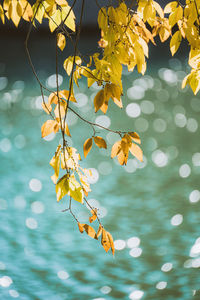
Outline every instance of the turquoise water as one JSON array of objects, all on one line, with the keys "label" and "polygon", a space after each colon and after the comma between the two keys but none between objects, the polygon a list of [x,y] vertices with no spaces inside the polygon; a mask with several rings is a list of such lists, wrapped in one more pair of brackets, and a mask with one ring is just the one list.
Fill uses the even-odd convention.
[{"label": "turquoise water", "polygon": [[[111,103],[106,118],[99,120],[105,124],[110,124],[111,129],[134,130],[140,134],[145,158],[143,164],[131,157],[126,167],[122,167],[109,157],[109,151],[116,138],[113,134],[98,131],[108,142],[108,151],[92,150],[87,159],[82,161],[83,166],[96,169],[96,174],[89,197],[90,203],[97,205],[105,228],[112,233],[115,241],[116,251],[115,257],[105,253],[99,242],[79,233],[76,223],[67,213],[60,212],[67,203],[56,203],[55,190],[50,178],[53,172],[49,162],[55,151],[59,138],[51,136],[49,142],[41,139],[40,128],[46,117],[40,108],[41,100],[37,83],[31,78],[16,80],[1,64],[0,93],[0,158],[1,162],[0,225],[0,299],[47,299],[51,300],[80,299],[92,300],[115,299],[167,299],[199,299],[200,235],[199,229],[200,219],[200,197],[199,186],[200,164],[199,135],[199,97],[194,97],[190,89],[181,90],[181,80],[186,69],[185,63],[178,60],[165,61],[165,70],[157,63],[146,76],[136,80],[136,74],[124,75],[125,87],[123,100],[124,110],[120,110]],[[102,113],[94,114],[92,100],[97,87],[88,90],[83,80],[77,93],[80,107],[73,107],[88,120],[95,121]],[[78,149],[83,158],[82,143],[92,135],[92,130],[80,121],[70,115],[69,126],[73,139],[68,142]],[[74,209],[79,219],[84,223],[88,218],[89,214],[86,208],[74,202]],[[43,75],[44,80],[51,87],[54,82],[51,73]],[[64,80],[60,88],[66,88]]]}]

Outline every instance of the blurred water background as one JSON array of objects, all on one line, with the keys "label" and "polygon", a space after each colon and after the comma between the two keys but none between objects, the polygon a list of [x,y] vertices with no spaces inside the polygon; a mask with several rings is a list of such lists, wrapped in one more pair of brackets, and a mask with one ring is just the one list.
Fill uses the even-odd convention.
[{"label": "blurred water background", "polygon": [[[145,76],[138,75],[136,71],[130,74],[125,69],[123,77],[124,82],[123,111],[111,103],[105,116],[100,112],[94,114],[93,99],[99,87],[94,85],[88,90],[85,79],[81,81],[80,88],[75,90],[78,102],[73,108],[88,120],[98,122],[112,129],[131,130],[140,133],[145,162],[141,163],[130,156],[126,167],[119,166],[116,160],[111,160],[110,153],[111,147],[118,137],[98,129],[98,133],[107,140],[108,150],[93,149],[86,160],[81,161],[83,166],[93,168],[94,174],[92,190],[88,198],[91,204],[98,207],[105,228],[112,233],[115,241],[116,253],[114,258],[105,252],[99,243],[84,234],[80,234],[76,224],[69,214],[60,211],[67,205],[63,201],[56,203],[55,188],[50,178],[53,172],[49,162],[55,151],[59,138],[52,135],[42,141],[40,129],[44,121],[48,118],[41,109],[41,99],[39,87],[32,74],[26,58],[23,44],[24,36],[3,34],[4,49],[1,48],[0,67],[0,218],[0,299],[4,300],[16,298],[24,300],[59,300],[72,299],[99,300],[124,299],[181,300],[200,299],[200,278],[199,274],[200,262],[200,191],[199,182],[200,168],[199,125],[200,101],[199,96],[194,96],[189,88],[181,89],[181,82],[188,70],[186,56],[183,50],[178,58],[170,59],[169,51],[156,50],[148,63],[148,70]],[[54,40],[41,34],[30,41],[30,48],[40,79],[51,89],[55,88],[55,61]],[[69,139],[69,144],[77,148],[83,158],[82,143],[92,135],[91,128],[69,113],[68,121],[73,140]],[[81,43],[82,52],[89,54],[96,46],[96,38],[90,40],[87,33]],[[74,208],[82,223],[88,220],[89,212],[78,203],[74,203]],[[59,71],[60,88],[67,89],[67,79],[61,67]],[[60,64],[69,55],[70,49],[67,44],[67,50],[60,57]]]}]

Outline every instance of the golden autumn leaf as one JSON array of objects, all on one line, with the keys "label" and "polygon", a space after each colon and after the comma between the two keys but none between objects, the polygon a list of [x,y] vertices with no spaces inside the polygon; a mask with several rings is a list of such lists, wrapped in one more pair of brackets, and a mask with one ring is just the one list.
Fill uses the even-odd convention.
[{"label": "golden autumn leaf", "polygon": [[107,236],[107,232],[103,227],[102,230],[102,236],[101,243],[106,252],[108,252],[111,247],[110,241],[108,235]]},{"label": "golden autumn leaf", "polygon": [[96,112],[100,109],[104,102],[104,90],[100,90],[96,95],[94,99],[94,104],[95,112]]},{"label": "golden autumn leaf", "polygon": [[182,36],[179,30],[175,32],[172,37],[170,41],[170,49],[172,56],[176,53],[179,47],[182,40]]},{"label": "golden autumn leaf", "polygon": [[84,232],[85,228],[83,227],[87,224],[82,224],[78,222],[79,231],[82,233]]},{"label": "golden autumn leaf", "polygon": [[89,221],[90,223],[94,222],[97,218],[97,209],[96,208],[91,210],[92,215],[93,216],[89,217]]},{"label": "golden autumn leaf", "polygon": [[135,132],[128,132],[129,135],[133,141],[139,143],[137,144],[141,144],[141,141],[139,135]]},{"label": "golden autumn leaf", "polygon": [[91,238],[98,239],[96,233],[96,232],[93,227],[90,226],[86,224],[83,225],[83,226],[86,232]]},{"label": "golden autumn leaf", "polygon": [[48,120],[42,125],[41,130],[42,138],[48,135],[53,132],[55,133],[59,130],[59,126],[57,121],[55,120]]},{"label": "golden autumn leaf", "polygon": [[65,123],[65,134],[69,136],[70,138],[71,136],[67,123]]},{"label": "golden autumn leaf", "polygon": [[142,162],[143,162],[143,153],[140,147],[136,144],[132,143],[131,148],[130,146],[130,151],[132,155],[136,157],[136,158]]},{"label": "golden autumn leaf", "polygon": [[105,141],[102,137],[98,136],[95,136],[94,138],[93,136],[95,144],[100,148],[102,148],[107,149],[107,145]]},{"label": "golden autumn leaf", "polygon": [[97,238],[102,234],[102,230],[103,228],[101,224],[99,224],[99,226],[96,236],[97,234]]},{"label": "golden autumn leaf", "polygon": [[107,233],[107,234],[110,244],[113,256],[114,256],[115,250],[114,243],[112,235],[108,232]]},{"label": "golden autumn leaf", "polygon": [[60,157],[61,149],[60,151],[61,145],[59,145],[56,150],[55,154],[51,160],[49,164],[53,167],[55,172],[54,175],[51,176],[51,178],[54,184],[56,184],[59,176],[60,161]]},{"label": "golden autumn leaf", "polygon": [[5,18],[4,11],[1,5],[0,6],[0,17],[3,24],[5,23]]},{"label": "golden autumn leaf", "polygon": [[64,196],[68,194],[69,190],[69,185],[68,180],[69,182],[69,177],[68,175],[64,175],[57,183],[56,186],[57,202],[59,202]]},{"label": "golden autumn leaf", "polygon": [[52,110],[52,106],[47,103],[43,102],[42,105],[43,110],[48,114],[50,114],[50,113]]},{"label": "golden autumn leaf", "polygon": [[90,151],[92,147],[92,142],[93,144],[92,138],[88,138],[85,142],[83,146],[84,156],[87,157],[87,156]]},{"label": "golden autumn leaf", "polygon": [[173,1],[169,3],[165,6],[164,11],[164,13],[167,14],[173,12],[176,8],[178,4],[178,2],[177,1]]},{"label": "golden autumn leaf", "polygon": [[65,36],[61,33],[58,33],[57,38],[57,46],[63,51],[66,45],[66,40]]},{"label": "golden autumn leaf", "polygon": [[120,153],[121,147],[121,141],[117,141],[112,147],[111,154],[111,158],[114,158],[117,154],[118,156],[119,151]]}]

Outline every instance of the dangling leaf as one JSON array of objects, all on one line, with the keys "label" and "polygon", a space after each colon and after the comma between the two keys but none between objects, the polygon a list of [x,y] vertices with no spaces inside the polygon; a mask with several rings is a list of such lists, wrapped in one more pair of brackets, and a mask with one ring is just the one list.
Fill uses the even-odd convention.
[{"label": "dangling leaf", "polygon": [[41,130],[42,138],[48,135],[53,132],[55,133],[59,130],[59,126],[57,122],[58,121],[52,120],[48,120],[42,125]]},{"label": "dangling leaf", "polygon": [[100,148],[102,148],[107,149],[107,145],[105,141],[102,137],[98,136],[96,136],[95,138],[94,136],[94,141],[96,145]]},{"label": "dangling leaf", "polygon": [[84,232],[85,228],[83,227],[87,224],[84,224],[78,223],[79,230],[82,234]]},{"label": "dangling leaf", "polygon": [[140,147],[137,145],[133,143],[132,144],[130,148],[130,151],[132,154],[134,156],[139,160],[142,162],[143,162],[143,153]]},{"label": "dangling leaf", "polygon": [[84,198],[83,190],[80,184],[76,179],[73,173],[69,178],[68,180],[69,194],[74,200],[79,202],[82,203],[83,203],[83,196]]},{"label": "dangling leaf", "polygon": [[100,223],[97,233],[97,238],[102,234],[102,230],[103,228],[101,224]]},{"label": "dangling leaf", "polygon": [[97,209],[96,208],[91,210],[92,215],[93,216],[89,217],[89,222],[91,223],[97,219]]},{"label": "dangling leaf", "polygon": [[85,226],[83,226],[86,232],[91,238],[98,239],[96,233],[97,232],[93,229],[94,228],[86,224],[83,225]]},{"label": "dangling leaf", "polygon": [[172,56],[176,53],[179,47],[182,40],[182,36],[179,30],[175,32],[172,37],[170,43],[170,49]]},{"label": "dangling leaf", "polygon": [[63,51],[66,45],[66,40],[65,36],[61,33],[58,33],[57,40],[57,46]]},{"label": "dangling leaf", "polygon": [[113,146],[111,152],[111,158],[113,158],[117,155],[118,155],[121,149],[121,141],[117,141]]},{"label": "dangling leaf", "polygon": [[108,252],[111,247],[109,238],[105,229],[103,227],[102,230],[102,236],[101,243],[106,252]]},{"label": "dangling leaf", "polygon": [[64,196],[68,194],[69,190],[69,179],[68,175],[65,175],[57,182],[56,187],[57,201],[59,202]]},{"label": "dangling leaf", "polygon": [[93,144],[92,139],[93,138],[88,138],[85,142],[83,146],[84,156],[87,157],[87,156],[90,151],[92,147],[92,142]]},{"label": "dangling leaf", "polygon": [[104,102],[104,90],[100,90],[96,95],[94,99],[94,104],[95,112],[97,112],[102,106]]},{"label": "dangling leaf", "polygon": [[112,235],[108,232],[107,233],[107,234],[110,244],[113,256],[114,256],[115,250],[113,239]]},{"label": "dangling leaf", "polygon": [[139,144],[141,144],[141,141],[139,135],[135,132],[128,132],[128,133],[133,141]]},{"label": "dangling leaf", "polygon": [[61,145],[59,145],[56,150],[56,152],[52,159],[51,160],[49,164],[53,167],[55,172],[54,175],[51,176],[51,178],[54,184],[56,184],[57,181],[59,176],[60,160],[60,156],[61,150],[60,152]]}]

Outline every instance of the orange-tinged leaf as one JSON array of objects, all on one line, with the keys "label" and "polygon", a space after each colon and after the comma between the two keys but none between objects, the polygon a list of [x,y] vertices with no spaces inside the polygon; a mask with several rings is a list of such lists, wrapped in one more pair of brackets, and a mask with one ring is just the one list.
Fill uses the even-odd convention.
[{"label": "orange-tinged leaf", "polygon": [[139,143],[137,144],[141,144],[141,141],[139,135],[135,132],[128,132],[128,133],[131,137],[133,141]]},{"label": "orange-tinged leaf", "polygon": [[53,132],[56,133],[59,129],[59,127],[57,121],[53,120],[48,120],[42,125],[41,130],[42,138],[48,135]]},{"label": "orange-tinged leaf", "polygon": [[96,112],[100,109],[104,102],[104,90],[100,90],[96,95],[94,99],[94,104],[95,112]]},{"label": "orange-tinged leaf", "polygon": [[122,165],[125,163],[125,159],[124,152],[121,150],[117,156],[118,160],[121,166]]},{"label": "orange-tinged leaf", "polygon": [[58,102],[58,98],[56,94],[55,93],[51,93],[49,96],[48,100],[48,104],[51,105],[52,103],[57,104]]},{"label": "orange-tinged leaf", "polygon": [[103,228],[100,223],[96,236],[97,234],[97,238],[102,234],[102,230]]},{"label": "orange-tinged leaf", "polygon": [[70,138],[71,136],[67,123],[65,123],[65,134],[69,136]]},{"label": "orange-tinged leaf", "polygon": [[90,151],[92,147],[92,142],[93,144],[92,138],[88,138],[85,142],[83,146],[84,156],[87,157],[87,156]]},{"label": "orange-tinged leaf", "polygon": [[87,224],[82,224],[78,222],[79,231],[82,233],[84,232],[85,228],[83,227]]},{"label": "orange-tinged leaf", "polygon": [[111,154],[111,158],[114,158],[117,154],[118,156],[119,151],[120,153],[121,147],[121,141],[117,141],[112,147]]},{"label": "orange-tinged leaf", "polygon": [[101,110],[104,114],[107,112],[108,107],[108,103],[106,100],[100,108]]},{"label": "orange-tinged leaf", "polygon": [[73,94],[71,92],[70,98],[69,95],[69,91],[67,90],[62,90],[59,92],[59,96],[60,98],[64,98],[66,100],[70,99],[68,100],[72,102],[77,102]]},{"label": "orange-tinged leaf", "polygon": [[136,144],[132,143],[131,148],[130,146],[130,151],[132,154],[134,156],[139,160],[142,162],[143,162],[143,153],[140,147]]},{"label": "orange-tinged leaf", "polygon": [[102,148],[107,149],[107,145],[105,141],[102,137],[98,136],[96,136],[95,138],[94,136],[94,141],[96,145],[100,148]]},{"label": "orange-tinged leaf", "polygon": [[91,211],[92,215],[93,216],[89,217],[89,222],[91,223],[97,219],[97,209],[96,208],[92,210]]},{"label": "orange-tinged leaf", "polygon": [[110,243],[113,256],[114,256],[115,250],[113,239],[112,235],[108,232],[107,231],[107,235]]},{"label": "orange-tinged leaf", "polygon": [[103,228],[102,229],[102,236],[101,243],[106,252],[108,252],[111,246],[110,243],[106,230]]},{"label": "orange-tinged leaf", "polygon": [[83,225],[83,226],[86,232],[91,238],[98,239],[96,233],[96,232],[93,227],[90,226],[86,224]]},{"label": "orange-tinged leaf", "polygon": [[43,102],[42,105],[43,110],[48,114],[50,114],[50,113],[52,110],[52,106],[47,103]]}]

